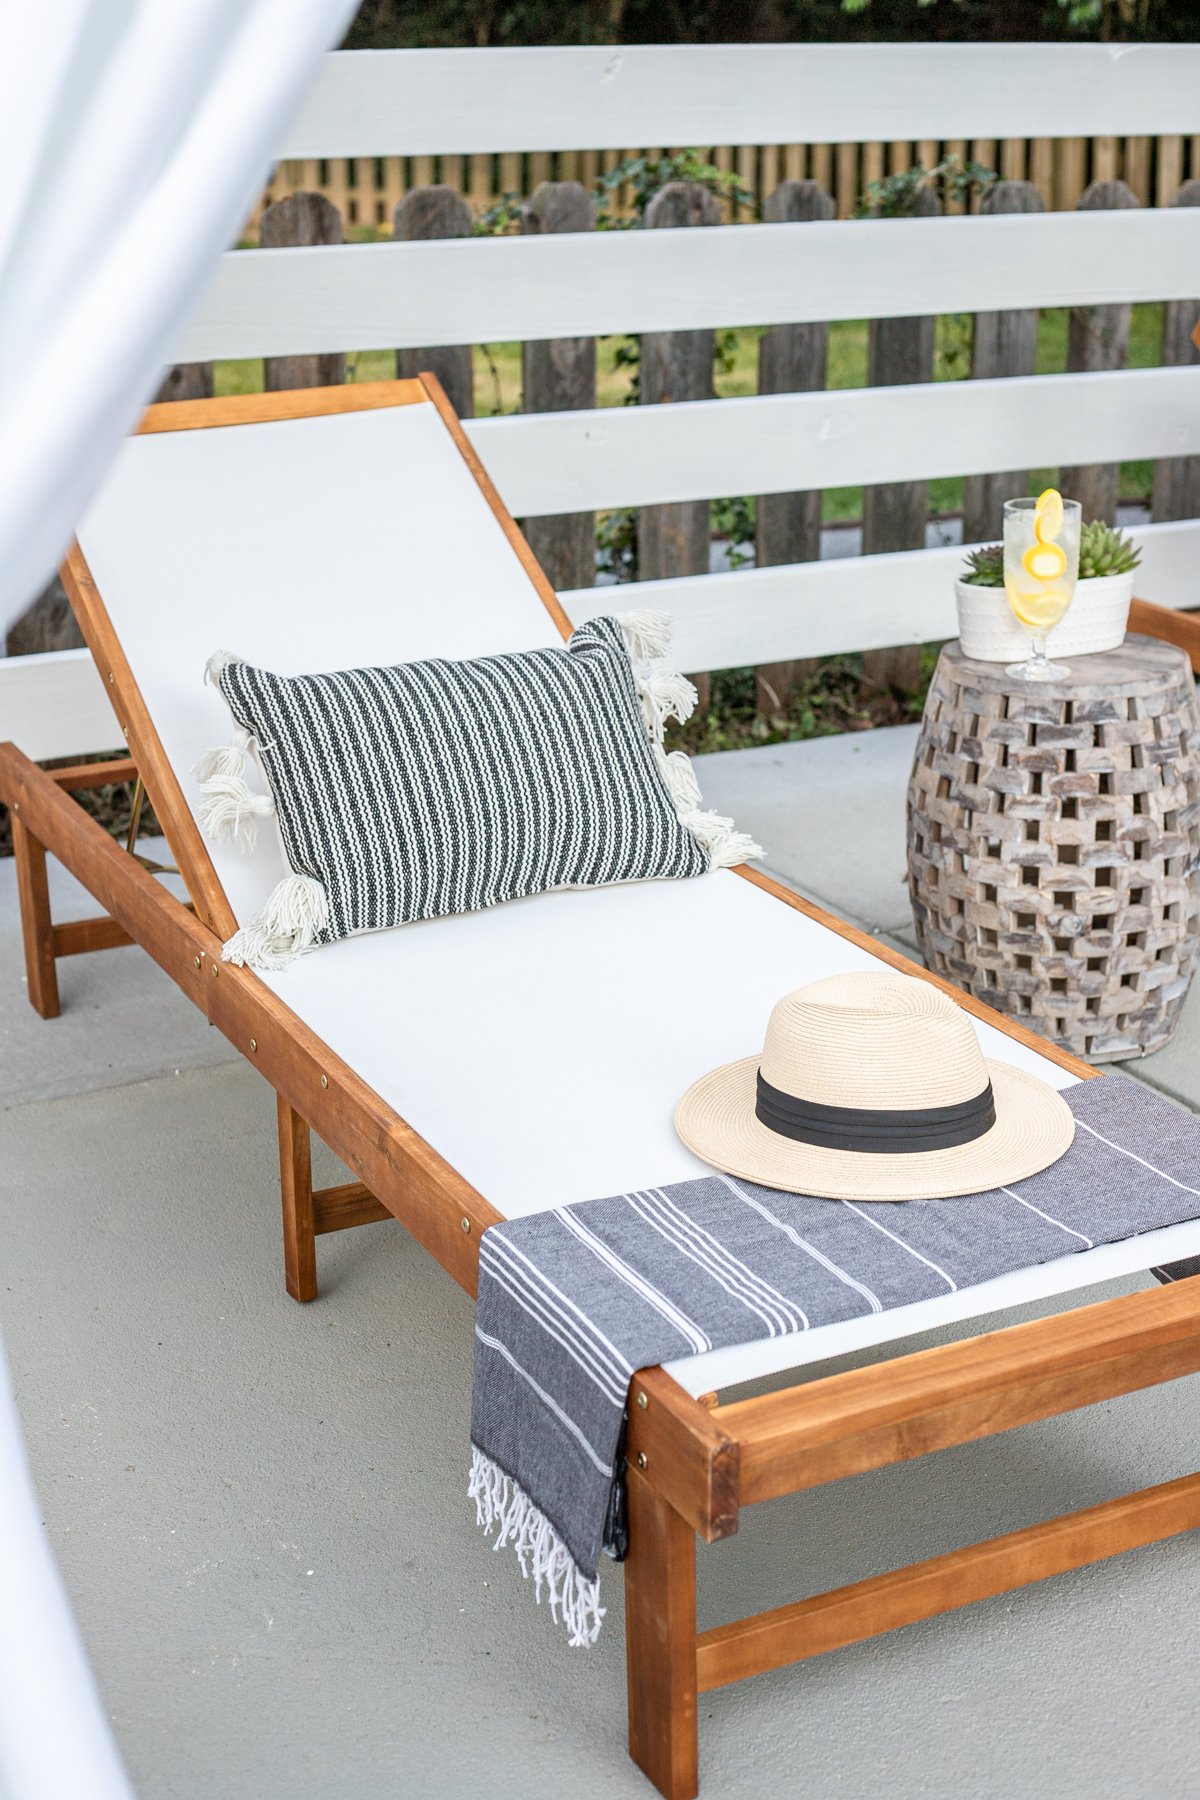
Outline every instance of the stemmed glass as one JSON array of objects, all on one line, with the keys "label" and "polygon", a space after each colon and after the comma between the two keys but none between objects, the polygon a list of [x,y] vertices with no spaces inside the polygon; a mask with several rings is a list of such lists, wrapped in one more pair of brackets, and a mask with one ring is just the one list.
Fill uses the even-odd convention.
[{"label": "stemmed glass", "polygon": [[1004,570],[1006,595],[1013,614],[1031,635],[1031,656],[1026,661],[1007,666],[1006,674],[1022,680],[1045,682],[1069,676],[1070,668],[1046,659],[1046,636],[1060,623],[1073,599],[1078,578],[1081,508],[1079,501],[1063,500],[1056,490],[1048,489],[1039,496],[1008,500],[1004,506]]}]

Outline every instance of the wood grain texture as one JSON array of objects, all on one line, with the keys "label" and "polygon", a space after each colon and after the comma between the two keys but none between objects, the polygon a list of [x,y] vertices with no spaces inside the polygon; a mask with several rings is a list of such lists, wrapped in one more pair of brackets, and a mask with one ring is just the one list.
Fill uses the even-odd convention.
[{"label": "wood grain texture", "polygon": [[281,1094],[277,1096],[277,1118],[283,1229],[285,1286],[291,1297],[299,1302],[315,1301],[318,1291],[311,1158],[311,1136],[308,1125]]},{"label": "wood grain texture", "polygon": [[[525,413],[567,413],[596,407],[596,342],[589,336],[526,341],[522,346],[522,405]],[[532,551],[555,590],[591,586],[595,577],[595,515],[590,509],[551,516],[535,516],[525,519],[525,532]],[[587,232],[595,229],[595,200],[578,181],[542,182],[522,208],[521,231],[528,235]]]},{"label": "wood grain texture", "polygon": [[[259,219],[259,239],[262,249],[273,249],[339,245],[344,241],[342,213],[332,201],[317,192],[296,192],[267,206]],[[337,385],[345,381],[345,357],[341,349],[315,354],[268,356],[264,358],[264,385],[267,392]],[[203,397],[183,393],[174,398],[191,399]]]},{"label": "wood grain texture", "polygon": [[57,1018],[61,1011],[56,969],[45,848],[29,829],[19,800],[10,800],[13,849],[15,864],[28,998],[38,1015],[45,1020]]},{"label": "wood grain texture", "polygon": [[711,1409],[692,1397],[661,1369],[639,1371],[630,1388],[627,1459],[642,1470],[653,1487],[690,1526],[709,1542],[734,1534],[738,1523],[738,1446],[713,1418]]},{"label": "wood grain texture", "polygon": [[[1190,518],[1200,515],[1200,453],[1184,457],[1160,458],[1154,464],[1152,492],[1152,516],[1157,520]],[[1193,336],[1200,324],[1200,299],[1169,301],[1164,305],[1161,358],[1164,365],[1179,367],[1200,364],[1200,351]],[[1200,178],[1194,178],[1182,186],[1170,199],[1171,207],[1200,207]]]},{"label": "wood grain texture", "polygon": [[148,407],[137,428],[138,434],[224,427],[423,403],[430,398],[417,379],[365,382],[339,387],[319,387],[225,396],[213,400],[165,406],[155,404]]},{"label": "wood grain texture", "polygon": [[[446,184],[414,187],[396,207],[393,216],[393,238],[397,243],[471,237],[474,217],[467,201]],[[437,376],[458,416],[464,418],[474,415],[474,380],[472,347],[469,343],[423,347],[403,347],[398,353],[397,373],[403,378],[413,378],[426,369]]]},{"label": "wood grain texture", "polygon": [[99,762],[70,765],[49,771],[54,781],[67,792],[89,791],[101,787],[136,780],[137,768],[132,758],[122,757]]},{"label": "wood grain texture", "polygon": [[740,1447],[740,1503],[747,1505],[991,1435],[1193,1372],[1200,1366],[1200,1281],[1181,1281],[1168,1288],[1134,1293],[825,1378],[803,1386],[717,1407],[713,1419]]},{"label": "wood grain texture", "polygon": [[[933,379],[937,319],[932,314],[871,319],[868,329],[868,385],[873,388],[931,383]],[[862,550],[864,555],[924,548],[928,513],[928,483],[917,479],[904,482],[865,486],[862,497]],[[906,644],[888,650],[866,652],[862,669],[868,680],[910,691],[918,686],[920,677],[920,647]],[[931,219],[941,211],[936,197],[928,188],[920,190],[914,200],[914,217]]]},{"label": "wood grain texture", "polygon": [[[1036,368],[1037,309],[1027,308],[1003,312],[977,313],[973,326],[971,376],[973,380],[1034,376]],[[963,538],[968,543],[1002,538],[1004,500],[1028,492],[1029,476],[1027,469],[967,476],[964,481]],[[1045,210],[1043,198],[1031,183],[1017,179],[999,182],[984,200],[980,211],[987,215],[1040,213]]]},{"label": "wood grain texture", "polygon": [[1200,1526],[1200,1475],[1191,1475],[879,1576],[701,1634],[697,1644],[697,1678],[701,1692],[845,1646],[1077,1568]]},{"label": "wood grain texture", "polygon": [[[820,486],[800,491],[760,494],[756,503],[756,567],[818,560],[819,556],[822,495]],[[821,321],[806,324],[777,326],[764,332],[759,340],[758,394],[826,389],[828,326]],[[766,223],[807,222],[832,219],[835,211],[833,200],[816,181],[786,180],[764,201],[763,218]],[[810,661],[794,660],[760,666],[756,672],[756,704],[760,716],[768,718],[787,713],[799,685],[816,666]],[[730,483],[728,491],[741,492],[742,483]]]},{"label": "wood grain texture", "polygon": [[317,1236],[366,1224],[393,1221],[394,1215],[376,1199],[362,1183],[350,1183],[313,1191],[314,1230]]},{"label": "wood grain texture", "polygon": [[171,852],[200,918],[225,939],[237,925],[207,849],[175,775],[77,541],[69,550],[61,573],[78,621],[101,676],[105,680],[126,739]]},{"label": "wood grain texture", "polygon": [[101,916],[66,922],[53,927],[51,938],[52,954],[56,958],[127,946],[134,941],[126,929],[113,919]]},{"label": "wood grain texture", "polygon": [[1134,633],[1176,645],[1187,654],[1194,672],[1200,674],[1200,614],[1183,612],[1135,597],[1130,605],[1129,630]]},{"label": "wood grain texture", "polygon": [[[1071,309],[1068,331],[1067,370],[1112,370],[1126,366],[1133,308],[1126,302],[1091,307],[1076,306]],[[1061,491],[1082,502],[1084,520],[1100,519],[1115,523],[1119,474],[1118,465],[1089,462],[1060,468]],[[1091,183],[1076,203],[1080,211],[1118,211],[1138,208],[1138,199],[1125,183],[1117,180],[1098,180]]]},{"label": "wood grain texture", "polygon": [[629,1550],[624,1564],[625,1588],[627,1685],[630,1756],[666,1800],[694,1800],[698,1790],[695,1539],[691,1528],[633,1466],[628,1470]]},{"label": "wood grain texture", "polygon": [[1074,658],[1071,676],[1025,694],[1000,665],[971,661],[952,643],[944,647],[928,693],[907,796],[908,880],[917,940],[927,966],[1063,1047],[1096,1061],[1122,1060],[1160,1049],[1174,1034],[1200,949],[1197,900],[1189,872],[1200,862],[1200,705],[1187,656],[1173,645],[1130,636],[1118,650]]}]

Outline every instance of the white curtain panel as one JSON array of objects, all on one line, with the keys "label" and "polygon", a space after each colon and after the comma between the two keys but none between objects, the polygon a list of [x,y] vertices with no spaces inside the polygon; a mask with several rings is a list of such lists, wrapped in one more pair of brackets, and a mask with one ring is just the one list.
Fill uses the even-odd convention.
[{"label": "white curtain panel", "polygon": [[0,1346],[0,1745],[0,1798],[15,1800],[130,1800],[130,1793],[43,1528],[36,1495],[29,1477],[9,1376]]},{"label": "white curtain panel", "polygon": [[320,55],[337,41],[355,8],[355,0],[0,0],[0,639],[49,578],[120,442],[152,394],[220,252],[233,240],[266,176],[275,149],[314,76]]},{"label": "white curtain panel", "polygon": [[[0,637],[44,585],[123,437],[154,390],[192,305],[249,210],[292,113],[354,9],[354,0],[0,0]],[[26,1465],[7,1373],[0,1355],[0,1796],[8,1800],[128,1800],[129,1791],[47,1541]]]}]

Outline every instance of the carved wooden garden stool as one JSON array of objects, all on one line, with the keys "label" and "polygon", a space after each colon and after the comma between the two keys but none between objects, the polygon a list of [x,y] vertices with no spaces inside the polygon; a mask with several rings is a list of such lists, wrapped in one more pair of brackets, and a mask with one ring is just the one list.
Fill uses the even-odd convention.
[{"label": "carved wooden garden stool", "polygon": [[1178,648],[1132,636],[1114,652],[1073,658],[1069,678],[1035,685],[1008,678],[1002,665],[968,660],[956,641],[943,648],[928,696],[907,796],[908,875],[917,939],[927,967],[1076,1054],[1103,1062],[1158,1050],[1174,1032],[1196,959],[1200,908],[1200,707],[1188,659]]}]

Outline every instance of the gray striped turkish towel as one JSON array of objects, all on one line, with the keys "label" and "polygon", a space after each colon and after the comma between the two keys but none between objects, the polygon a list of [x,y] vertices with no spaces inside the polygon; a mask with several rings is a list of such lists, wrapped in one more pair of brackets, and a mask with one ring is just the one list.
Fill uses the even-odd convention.
[{"label": "gray striped turkish towel", "polygon": [[700,1351],[804,1330],[925,1299],[1078,1251],[1200,1216],[1200,1121],[1132,1080],[1110,1075],[1066,1090],[1077,1128],[1072,1148],[1049,1169],[1014,1186],[963,1199],[857,1204],[787,1194],[715,1173],[670,1186],[588,1201],[492,1226],[481,1241],[472,1418],[471,1492],[482,1527],[498,1531],[496,1548],[509,1543],[577,1645],[594,1642],[601,1620],[596,1569],[602,1548],[620,1555],[622,1445],[629,1383],[636,1370]]}]

